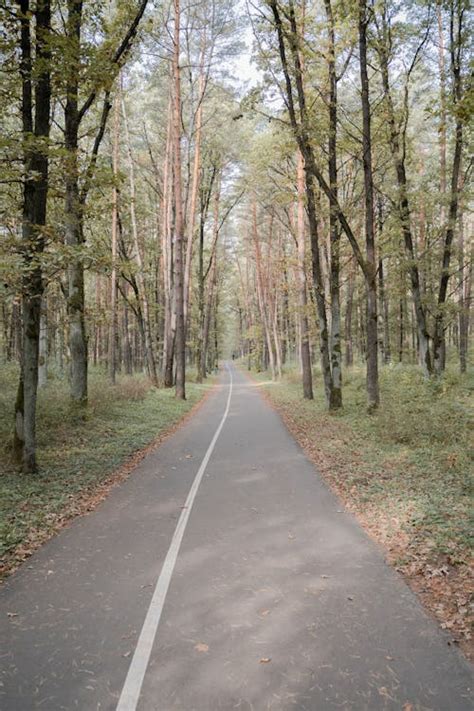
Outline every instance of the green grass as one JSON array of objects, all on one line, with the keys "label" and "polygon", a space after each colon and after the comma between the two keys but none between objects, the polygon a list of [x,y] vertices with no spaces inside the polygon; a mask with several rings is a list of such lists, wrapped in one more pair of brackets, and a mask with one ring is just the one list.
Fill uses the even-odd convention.
[{"label": "green grass", "polygon": [[210,387],[189,382],[187,386],[187,401],[175,400],[174,390],[155,390],[143,376],[119,377],[116,387],[110,385],[103,373],[96,370],[91,373],[89,406],[85,420],[79,420],[69,406],[67,382],[63,379],[52,379],[44,390],[40,391],[38,406],[38,457],[41,472],[35,476],[27,476],[14,470],[11,463],[9,445],[11,440],[13,407],[17,377],[17,368],[1,365],[0,370],[0,441],[4,443],[0,455],[0,556],[7,567],[19,550],[36,536],[43,539],[57,527],[58,517],[79,498],[94,494],[95,489],[127,460],[129,456],[147,446],[162,432],[180,420],[201,398]]},{"label": "green grass", "polygon": [[315,372],[315,400],[311,403],[301,398],[300,376],[295,372],[288,372],[281,383],[268,384],[268,375],[258,375],[271,399],[279,406],[306,443],[327,463],[325,474],[347,501],[352,503],[357,511],[376,518],[387,539],[402,534],[406,537],[406,552],[425,555],[434,559],[444,555],[453,565],[466,561],[471,543],[471,511],[473,446],[472,437],[472,395],[474,384],[472,379],[449,370],[444,378],[437,382],[425,381],[416,366],[384,367],[381,372],[381,408],[375,415],[366,414],[365,379],[362,368],[354,368],[344,374],[344,409],[336,415],[326,413],[322,392],[321,374]]}]

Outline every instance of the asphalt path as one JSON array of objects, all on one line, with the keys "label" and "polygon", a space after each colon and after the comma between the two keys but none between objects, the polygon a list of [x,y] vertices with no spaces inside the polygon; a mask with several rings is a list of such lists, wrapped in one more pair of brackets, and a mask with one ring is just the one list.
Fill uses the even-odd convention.
[{"label": "asphalt path", "polygon": [[73,711],[232,711],[365,709],[463,711],[473,708],[471,668],[425,611],[399,576],[384,563],[383,554],[331,493],[276,414],[262,398],[257,385],[230,365],[224,370],[216,390],[195,415],[157,450],[146,457],[129,479],[116,488],[94,512],[79,519],[44,546],[0,590],[0,711]]}]

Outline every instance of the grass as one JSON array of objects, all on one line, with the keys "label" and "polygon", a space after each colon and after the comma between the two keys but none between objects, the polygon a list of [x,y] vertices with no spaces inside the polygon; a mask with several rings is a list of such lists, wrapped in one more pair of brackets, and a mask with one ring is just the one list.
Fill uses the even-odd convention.
[{"label": "grass", "polygon": [[0,555],[2,569],[6,572],[17,565],[40,543],[52,535],[64,521],[90,507],[93,498],[99,489],[131,456],[144,448],[181,419],[201,398],[210,387],[189,382],[187,386],[187,401],[175,400],[174,390],[155,390],[144,376],[119,377],[116,386],[110,385],[103,373],[96,370],[91,373],[89,406],[86,419],[80,421],[69,406],[67,382],[63,379],[52,379],[44,390],[40,390],[38,406],[38,454],[40,473],[34,477],[20,474],[12,467],[9,450],[12,428],[12,416],[17,376],[16,367],[2,365],[0,369],[0,441],[4,444],[0,453]]},{"label": "grass", "polygon": [[322,474],[372,535],[386,547],[389,561],[406,576],[428,605],[460,642],[469,641],[468,610],[469,561],[472,548],[472,406],[473,378],[449,370],[441,381],[433,382],[425,381],[416,366],[384,367],[381,372],[381,407],[375,415],[366,414],[365,377],[362,368],[355,367],[344,374],[344,409],[330,416],[325,409],[320,372],[315,372],[315,401],[302,400],[300,376],[296,371],[288,371],[280,383],[270,383],[267,374],[256,375],[267,395],[283,416],[288,426],[318,466]]}]

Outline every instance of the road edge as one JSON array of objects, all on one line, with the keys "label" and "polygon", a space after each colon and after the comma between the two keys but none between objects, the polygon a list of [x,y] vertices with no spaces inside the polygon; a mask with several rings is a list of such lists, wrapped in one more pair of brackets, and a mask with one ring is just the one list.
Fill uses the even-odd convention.
[{"label": "road edge", "polygon": [[[82,492],[76,497],[68,502],[57,519],[49,528],[41,531],[34,530],[34,538],[27,537],[18,547],[13,550],[12,559],[7,561],[0,571],[0,587],[28,561],[40,548],[79,518],[95,511],[104,500],[108,498],[113,489],[129,478],[134,472],[140,463],[150,454],[154,452],[167,440],[196,415],[199,410],[215,392],[219,386],[221,380],[217,376],[215,382],[211,383],[209,388],[195,404],[175,422],[164,429],[144,447],[128,455],[122,465],[113,471],[103,480],[99,482],[90,489]],[[26,548],[22,555],[18,552]]]},{"label": "road edge", "polygon": [[403,569],[397,567],[390,558],[389,551],[382,540],[376,536],[373,530],[368,525],[361,512],[347,500],[343,497],[341,493],[324,474],[312,452],[305,444],[304,440],[299,437],[297,429],[293,427],[292,423],[282,408],[275,402],[264,388],[263,383],[256,379],[253,374],[244,367],[237,365],[239,372],[259,388],[259,392],[264,400],[279,417],[287,430],[312,464],[324,483],[338,499],[343,507],[354,517],[371,541],[378,546],[383,555],[385,564],[393,570],[403,581],[416,597],[423,609],[437,625],[441,633],[445,636],[447,644],[452,650],[456,650],[462,660],[473,669],[474,655],[473,647],[469,641],[459,640],[452,637],[447,630],[442,627],[443,621],[433,610],[434,603],[425,591],[421,595],[419,581],[404,573]]}]

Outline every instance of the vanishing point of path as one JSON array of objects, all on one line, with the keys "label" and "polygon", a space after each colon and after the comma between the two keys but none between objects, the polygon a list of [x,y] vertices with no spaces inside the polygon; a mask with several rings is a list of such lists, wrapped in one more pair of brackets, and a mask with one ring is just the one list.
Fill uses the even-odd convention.
[{"label": "vanishing point of path", "polygon": [[79,519],[46,545],[5,584],[0,594],[0,711],[75,711],[231,711],[367,709],[466,711],[472,708],[470,668],[394,571],[385,565],[382,553],[324,485],[312,465],[250,380],[231,367],[223,373],[219,387],[194,417],[154,453],[90,515]]}]

